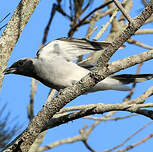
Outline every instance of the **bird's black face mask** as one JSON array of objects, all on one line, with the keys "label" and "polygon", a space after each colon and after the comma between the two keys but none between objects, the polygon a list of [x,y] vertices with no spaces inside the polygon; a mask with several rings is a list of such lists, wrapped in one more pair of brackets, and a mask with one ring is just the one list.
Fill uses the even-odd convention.
[{"label": "bird's black face mask", "polygon": [[5,75],[8,74],[14,74],[23,75],[31,77],[33,76],[35,72],[33,64],[33,61],[28,59],[21,59],[19,60],[14,63],[8,68],[3,71],[3,72]]}]

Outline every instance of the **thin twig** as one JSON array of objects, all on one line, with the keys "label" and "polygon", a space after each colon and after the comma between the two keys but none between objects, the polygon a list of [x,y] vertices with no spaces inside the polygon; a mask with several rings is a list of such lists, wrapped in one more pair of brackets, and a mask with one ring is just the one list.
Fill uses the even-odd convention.
[{"label": "thin twig", "polygon": [[56,10],[56,6],[54,3],[51,11],[51,13],[47,26],[45,27],[44,34],[42,42],[42,44],[46,44],[45,43],[47,40],[47,38],[50,27],[52,21],[54,16],[55,16]]},{"label": "thin twig", "polygon": [[135,34],[135,35],[142,34],[146,34],[144,35],[149,34],[153,34],[153,29],[139,29]]},{"label": "thin twig", "polygon": [[33,113],[34,107],[34,98],[36,94],[36,92],[38,81],[32,78],[31,87],[30,100],[30,102],[27,109],[27,112],[29,120],[31,121],[34,116],[34,111]]},{"label": "thin twig", "polygon": [[[131,89],[129,93],[123,100],[123,102],[129,101],[134,93],[136,85],[136,82],[134,82]],[[143,63],[142,63],[138,65],[136,73],[137,74],[141,73],[140,72],[141,66],[142,68]]]},{"label": "thin twig", "polygon": [[86,140],[82,142],[84,143],[84,144],[88,150],[92,152],[97,152],[95,150],[91,148],[89,144],[88,144]]},{"label": "thin twig", "polygon": [[39,152],[44,152],[42,151],[48,150],[63,144],[69,143],[73,143],[78,141],[82,141],[82,138],[84,138],[80,135],[78,135],[78,136],[66,138],[66,139],[59,140],[55,142],[53,142],[53,143],[40,148],[39,147]]},{"label": "thin twig", "polygon": [[116,121],[121,120],[135,116],[138,116],[135,114],[131,114],[126,116],[120,117],[111,117],[105,116],[98,118],[99,117],[88,116],[83,117],[86,119],[96,120],[105,121],[112,121],[112,120]]},{"label": "thin twig", "polygon": [[8,25],[6,24],[4,25],[1,27],[0,26],[0,30],[1,30],[6,26]]},{"label": "thin twig", "polygon": [[68,34],[68,37],[70,37],[72,31],[76,31],[78,27],[82,25],[88,17],[89,17],[95,12],[98,10],[103,8],[113,2],[112,1],[113,0],[108,1],[110,2],[107,2],[99,7],[96,8],[87,15],[81,20],[79,20],[81,21],[72,28],[70,30]]},{"label": "thin twig", "polygon": [[[0,22],[1,23],[12,13],[8,13]],[[6,26],[8,25],[6,24],[2,26],[1,25],[0,30],[1,30]]]},{"label": "thin twig", "polygon": [[96,152],[92,147],[91,149],[91,145],[90,147],[88,143],[87,142],[88,138],[90,134],[90,133],[91,132],[87,131],[86,130],[88,126],[89,125],[83,125],[85,126],[81,129],[80,130],[80,136],[81,134],[83,138],[82,139],[83,144],[85,145],[88,150],[92,152]]},{"label": "thin twig", "polygon": [[145,142],[151,138],[153,137],[153,133],[150,134],[150,135],[146,137],[134,144],[132,144],[121,150],[115,151],[116,152],[125,152],[132,149],[141,144]]},{"label": "thin twig", "polygon": [[146,0],[142,0],[142,2],[146,8],[147,4]]},{"label": "thin twig", "polygon": [[123,7],[120,3],[120,2],[117,1],[119,0],[113,0],[115,4],[125,17],[131,25],[133,22],[132,18],[131,18]]},{"label": "thin twig", "polygon": [[45,102],[50,102],[56,93],[56,90],[54,89],[50,89],[50,91],[48,95],[47,101]]},{"label": "thin twig", "polygon": [[8,13],[0,22],[1,23],[12,13]]},{"label": "thin twig", "polygon": [[113,13],[108,22],[103,26],[102,27],[100,31],[98,33],[94,38],[94,40],[98,40],[101,36],[107,29],[110,24],[115,17],[118,11],[117,8]]},{"label": "thin twig", "polygon": [[134,44],[138,46],[143,47],[143,48],[152,50],[153,48],[153,47],[142,43],[142,42],[134,40],[134,39],[131,38],[126,41],[129,43]]},{"label": "thin twig", "polygon": [[[54,3],[55,7],[56,11],[57,11],[62,14],[62,15],[66,17],[71,21],[73,21],[72,13],[70,17],[65,11],[64,13],[64,10],[62,8],[60,3],[62,2],[60,1],[59,0],[57,5],[55,4]],[[70,0],[70,8],[69,6],[71,12],[71,5],[72,7],[71,2]]]},{"label": "thin twig", "polygon": [[103,152],[109,152],[113,151],[118,148],[122,146],[135,136],[147,127],[153,123],[153,121],[152,121],[148,123],[147,123],[135,132],[126,139],[120,144],[112,148],[105,151]]}]

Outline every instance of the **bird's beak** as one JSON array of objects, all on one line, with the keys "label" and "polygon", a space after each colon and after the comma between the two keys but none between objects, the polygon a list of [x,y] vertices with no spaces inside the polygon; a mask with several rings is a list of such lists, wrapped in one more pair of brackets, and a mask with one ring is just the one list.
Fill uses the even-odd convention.
[{"label": "bird's beak", "polygon": [[16,68],[8,67],[10,68],[6,68],[3,72],[4,75],[9,74],[11,74],[15,72],[16,70]]}]

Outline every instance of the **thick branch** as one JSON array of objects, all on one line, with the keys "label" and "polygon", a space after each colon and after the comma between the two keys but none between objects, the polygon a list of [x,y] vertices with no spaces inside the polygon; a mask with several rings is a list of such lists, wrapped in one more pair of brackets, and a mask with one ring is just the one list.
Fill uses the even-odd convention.
[{"label": "thick branch", "polygon": [[52,128],[53,128],[60,125],[76,119],[81,118],[85,116],[96,114],[101,114],[112,111],[126,111],[128,112],[140,114],[150,118],[151,119],[153,119],[153,111],[147,110],[143,110],[139,108],[148,107],[152,107],[153,105],[152,103],[144,104],[132,104],[130,105],[126,103],[114,104],[105,104],[99,103],[97,104],[92,104],[79,106],[78,109],[80,108],[80,110],[76,112],[68,114],[65,114],[61,116],[56,115],[58,116],[56,118],[52,118],[50,122],[44,127],[42,131]]},{"label": "thick branch", "polygon": [[7,25],[7,26],[3,33],[1,38],[0,39],[0,89],[2,84],[2,83],[4,75],[2,73],[5,68],[6,68],[8,61],[9,58],[13,49],[25,26],[28,22],[29,19],[33,13],[40,0],[21,0],[21,1],[18,6],[14,14],[11,19]]}]

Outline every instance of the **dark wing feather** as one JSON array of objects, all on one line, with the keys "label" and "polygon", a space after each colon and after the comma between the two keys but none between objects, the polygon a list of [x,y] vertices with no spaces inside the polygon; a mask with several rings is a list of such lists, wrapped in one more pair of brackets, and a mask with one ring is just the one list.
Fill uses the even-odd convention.
[{"label": "dark wing feather", "polygon": [[56,39],[62,41],[69,42],[70,45],[77,45],[78,48],[83,49],[87,49],[95,51],[101,50],[105,48],[112,43],[100,41],[91,41],[87,39],[83,38],[82,39],[70,38],[58,38],[60,39]]},{"label": "dark wing feather", "polygon": [[153,74],[121,74],[119,75],[112,75],[111,77],[120,81],[122,82],[120,83],[127,84],[132,83],[137,82],[135,83],[140,82],[141,82],[152,79],[153,78]]}]

